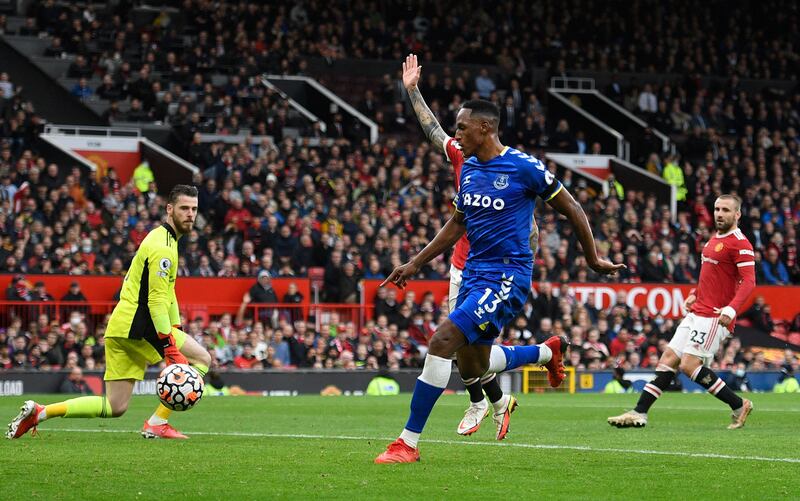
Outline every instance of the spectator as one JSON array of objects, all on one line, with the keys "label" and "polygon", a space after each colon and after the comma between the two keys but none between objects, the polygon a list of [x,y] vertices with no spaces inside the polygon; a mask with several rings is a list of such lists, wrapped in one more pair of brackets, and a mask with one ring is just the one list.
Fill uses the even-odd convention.
[{"label": "spectator", "polygon": [[151,183],[154,183],[155,179],[153,172],[147,160],[143,160],[133,171],[133,179],[136,189],[141,193],[146,193],[152,189],[150,189]]},{"label": "spectator", "polygon": [[246,392],[242,388],[237,385],[227,386],[218,370],[210,370],[208,374],[209,379],[206,388],[206,390],[210,396],[246,395]]},{"label": "spectator", "polygon": [[643,264],[641,274],[642,282],[663,283],[667,281],[667,274],[664,269],[664,267],[659,261],[658,253],[652,252],[648,253],[646,262]]},{"label": "spectator", "polygon": [[638,98],[638,110],[648,118],[658,111],[657,99],[655,95],[652,91],[652,87],[649,83],[644,85],[644,87]]},{"label": "spectator", "polygon": [[673,274],[674,283],[681,283],[686,284],[695,283],[697,280],[699,275],[696,267],[690,261],[689,255],[678,255],[677,262]]},{"label": "spectator", "polygon": [[632,383],[624,378],[625,370],[621,367],[615,367],[613,379],[605,386],[603,393],[628,393],[633,391]]},{"label": "spectator", "polygon": [[371,380],[368,385],[365,393],[370,396],[395,395],[399,394],[399,384],[391,377],[387,368],[382,368],[376,377]]},{"label": "spectator", "polygon": [[247,343],[244,346],[241,354],[235,357],[233,364],[238,369],[259,369],[263,368],[262,362],[258,359],[256,357],[253,352],[253,348],[251,344]]},{"label": "spectator", "polygon": [[14,84],[10,80],[9,74],[6,72],[0,72],[0,96],[6,99],[10,99],[15,95],[15,91]]},{"label": "spectator", "polygon": [[51,368],[52,369],[59,369],[64,363],[64,358],[59,345],[60,342],[59,335],[55,330],[48,332],[46,339],[41,337],[38,344],[42,360],[42,366]]},{"label": "spectator", "polygon": [[558,300],[553,294],[552,287],[549,282],[540,282],[537,295],[533,302],[533,309],[529,319],[533,328],[537,327],[536,323],[540,322],[544,318],[552,319],[561,317],[561,313]]},{"label": "spectator", "polygon": [[73,367],[68,376],[66,376],[60,387],[60,393],[90,395],[95,395],[85,380],[83,374],[83,370],[79,367]]},{"label": "spectator", "polygon": [[[50,45],[45,49],[44,54],[45,57],[59,58],[63,58],[67,55],[67,51],[62,42],[61,38],[57,36],[53,36],[50,41]],[[72,74],[75,75],[79,74],[79,71],[73,71]],[[68,77],[73,78],[69,76],[70,74],[68,70]],[[71,64],[69,69],[73,69]]]},{"label": "spectator", "polygon": [[627,301],[628,297],[626,292],[621,290],[617,292],[615,302],[610,308],[611,314],[616,315],[621,315],[628,316],[631,311],[631,307]]},{"label": "spectator", "polygon": [[616,337],[611,341],[609,348],[610,353],[611,357],[616,357],[619,355],[627,352],[629,346],[632,342],[631,336],[627,328],[622,328],[618,333]]},{"label": "spectator", "polygon": [[758,329],[765,333],[771,333],[774,328],[774,323],[770,313],[771,313],[771,307],[767,304],[763,296],[759,295],[751,306],[742,316],[744,318],[750,320],[754,328]]},{"label": "spectator", "polygon": [[[657,130],[664,134],[670,134],[673,130],[673,120],[671,115],[668,110],[666,101],[660,100],[658,103],[658,111],[653,115],[652,123]],[[660,175],[660,170],[659,170],[654,174]]]},{"label": "spectator", "polygon": [[123,90],[113,79],[113,75],[106,73],[103,77],[101,85],[95,90],[95,93],[99,98],[110,101],[118,101],[124,97]]},{"label": "spectator", "polygon": [[225,230],[227,232],[235,232],[244,233],[252,222],[252,215],[248,209],[244,207],[242,197],[238,194],[231,197],[231,206],[227,211],[224,218]]},{"label": "spectator", "polygon": [[789,282],[789,277],[787,269],[783,262],[779,260],[779,254],[777,249],[773,248],[769,248],[767,252],[767,259],[761,263],[762,271],[766,283],[772,285],[787,285]]},{"label": "spectator", "polygon": [[[92,70],[86,59],[83,55],[77,55],[68,68],[67,73],[67,78],[86,79],[91,78]],[[54,50],[57,50],[57,47],[50,47]]]},{"label": "spectator", "polygon": [[326,266],[323,281],[323,298],[328,302],[341,302],[341,285],[343,272],[342,267],[342,253],[338,250],[334,250],[330,255],[330,259]]},{"label": "spectator", "polygon": [[591,349],[602,355],[607,358],[610,354],[608,347],[600,340],[600,334],[599,329],[593,328],[588,331],[587,340],[583,344],[582,348],[584,351]]},{"label": "spectator", "polygon": [[94,93],[92,88],[88,85],[88,81],[84,76],[71,88],[71,94],[76,97],[82,100],[85,100],[91,97]]},{"label": "spectator", "polygon": [[193,276],[206,277],[212,277],[216,275],[213,269],[210,265],[210,261],[208,255],[202,255],[199,259],[199,263],[197,268],[193,272]]},{"label": "spectator", "polygon": [[265,270],[263,270],[258,273],[256,284],[251,287],[249,292],[253,303],[258,304],[271,304],[278,303],[277,295],[272,287],[272,278],[269,272]]},{"label": "spectator", "polygon": [[776,393],[796,393],[800,392],[800,383],[795,376],[795,372],[793,366],[788,364],[782,367],[780,376],[777,383],[775,385],[773,391]]},{"label": "spectator", "polygon": [[33,297],[29,282],[26,281],[24,275],[16,274],[13,277],[11,282],[6,291],[6,299],[10,301],[32,301]]},{"label": "spectator", "polygon": [[663,173],[663,177],[665,181],[675,187],[676,191],[676,199],[679,201],[686,201],[687,190],[683,172],[680,167],[676,164],[672,156],[667,156],[665,162]]},{"label": "spectator", "polygon": [[585,137],[585,133],[580,130],[576,132],[575,141],[575,145],[576,149],[575,153],[582,155],[589,153],[587,143]]},{"label": "spectator", "polygon": [[292,337],[293,332],[291,325],[284,325],[283,328],[275,330],[273,336],[269,349],[273,351],[273,356],[271,362],[271,367],[279,368],[289,366],[291,362],[291,354],[288,340]]},{"label": "spectator", "polygon": [[[303,295],[299,291],[296,283],[292,282],[289,285],[286,292],[283,297],[283,303],[300,305],[299,304],[303,303],[304,299]],[[298,307],[290,307],[285,310],[288,321],[294,324],[295,322],[302,321],[302,310]]]},{"label": "spectator", "polygon": [[360,301],[360,278],[355,266],[353,263],[348,261],[343,265],[339,288],[339,301],[345,303],[356,303]]},{"label": "spectator", "polygon": [[[278,298],[272,286],[272,278],[270,273],[265,270],[261,270],[258,274],[256,283],[244,294],[237,318],[237,324],[241,324],[245,310],[250,304],[258,305],[267,304],[273,305],[278,303]],[[274,327],[277,326],[278,316],[278,310],[272,307],[257,307],[259,321],[268,323]]]},{"label": "spectator", "polygon": [[138,98],[132,98],[130,103],[130,107],[129,111],[125,114],[125,120],[131,122],[145,122],[150,121],[151,115],[149,111],[143,108],[143,102]]},{"label": "spectator", "polygon": [[33,368],[30,363],[28,359],[27,353],[23,351],[16,351],[13,355],[10,368],[15,369],[22,370],[29,369]]},{"label": "spectator", "polygon": [[552,319],[546,317],[541,319],[539,324],[539,328],[535,334],[535,344],[541,344],[546,340],[554,335]]},{"label": "spectator", "polygon": [[550,143],[555,151],[570,153],[574,153],[576,150],[575,140],[570,132],[569,125],[566,120],[563,119],[559,121],[557,126],[550,139]]},{"label": "spectator", "polygon": [[496,86],[492,79],[490,78],[488,70],[485,68],[481,68],[478,75],[475,79],[475,88],[480,98],[484,99],[488,99],[492,93],[496,90]]},{"label": "spectator", "polygon": [[743,392],[751,391],[751,384],[746,374],[746,364],[740,361],[727,377],[725,383],[735,391],[745,391]]},{"label": "spectator", "polygon": [[54,300],[53,296],[49,294],[46,290],[46,286],[44,282],[40,280],[35,283],[34,291],[33,289],[30,296],[32,301],[43,302],[52,301]]}]

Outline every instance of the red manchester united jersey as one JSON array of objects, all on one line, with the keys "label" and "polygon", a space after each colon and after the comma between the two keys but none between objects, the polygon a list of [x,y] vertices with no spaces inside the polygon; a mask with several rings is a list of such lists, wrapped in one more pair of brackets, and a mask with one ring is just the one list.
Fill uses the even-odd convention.
[{"label": "red manchester united jersey", "polygon": [[692,307],[692,311],[699,316],[708,317],[715,317],[720,314],[713,309],[729,306],[738,312],[744,302],[752,291],[755,285],[754,252],[751,244],[739,229],[735,229],[725,234],[718,234],[711,238],[705,245],[702,252],[702,262],[698,286],[696,293],[696,301]]},{"label": "red manchester united jersey", "polygon": [[[455,181],[457,190],[460,189],[460,177],[461,171],[464,161],[464,157],[459,145],[453,138],[446,138],[443,145],[445,153],[449,162],[453,165],[455,173]],[[455,246],[451,260],[451,264],[457,269],[462,270],[464,269],[469,251],[469,242],[465,233],[458,241]]]}]

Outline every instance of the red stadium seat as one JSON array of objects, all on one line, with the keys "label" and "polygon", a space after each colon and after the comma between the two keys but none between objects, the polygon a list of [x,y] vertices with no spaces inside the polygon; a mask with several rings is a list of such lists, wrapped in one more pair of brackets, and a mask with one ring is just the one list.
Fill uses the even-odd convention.
[{"label": "red stadium seat", "polygon": [[193,321],[199,318],[202,320],[202,327],[204,328],[208,326],[209,321],[209,317],[208,308],[202,305],[192,305],[184,308],[184,313],[188,321]]}]

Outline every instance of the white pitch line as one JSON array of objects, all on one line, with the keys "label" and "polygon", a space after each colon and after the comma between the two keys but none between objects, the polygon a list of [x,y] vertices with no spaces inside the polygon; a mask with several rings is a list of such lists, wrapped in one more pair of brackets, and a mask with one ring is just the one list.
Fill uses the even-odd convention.
[{"label": "white pitch line", "polygon": [[[569,450],[587,452],[603,452],[645,455],[674,456],[694,458],[702,458],[785,463],[800,463],[800,458],[784,458],[753,456],[744,456],[709,453],[693,453],[678,451],[670,451],[639,449],[602,448],[586,446],[512,443],[508,442],[490,442],[443,440],[424,440],[423,443],[500,447],[553,450]],[[185,432],[189,435],[270,438],[322,439],[333,440],[370,441],[391,441],[395,438],[339,435],[289,434],[249,432]],[[44,431],[72,432],[77,433],[137,433],[137,431],[125,430],[48,428]]]},{"label": "white pitch line", "polygon": [[[727,408],[718,406],[701,406],[671,405],[663,403],[657,403],[657,409],[664,410],[696,411],[719,412],[727,413]],[[610,409],[625,408],[625,404],[620,404],[620,402],[610,401],[607,403],[594,403],[566,402],[558,402],[558,407],[577,408],[585,408]],[[764,408],[756,401],[754,411],[759,413],[764,412],[787,413],[800,413],[800,407]],[[464,403],[459,400],[453,399],[442,399],[436,402],[437,407],[462,407]],[[522,403],[528,407],[532,407],[527,404],[540,405],[547,405],[548,401],[537,401],[535,396],[530,400],[523,400]],[[711,402],[717,402],[712,399]],[[633,404],[632,400],[629,405]]]},{"label": "white pitch line", "polygon": [[[728,409],[724,406],[720,407],[681,406],[656,405],[656,409],[663,410],[700,411],[717,412],[727,413]],[[581,404],[559,403],[558,407],[579,408],[595,408],[599,409],[614,408],[624,408],[625,406],[618,403],[612,404]],[[753,412],[800,413],[800,408],[785,408],[781,409],[775,408],[766,408],[758,407],[757,402]],[[458,405],[462,405],[460,402]]]}]

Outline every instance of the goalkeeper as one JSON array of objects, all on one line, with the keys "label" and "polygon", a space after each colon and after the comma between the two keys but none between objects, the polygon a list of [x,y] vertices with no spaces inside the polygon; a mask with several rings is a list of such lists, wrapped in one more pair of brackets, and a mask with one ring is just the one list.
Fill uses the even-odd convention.
[{"label": "goalkeeper", "polygon": [[[211,362],[209,353],[193,339],[180,330],[180,316],[175,291],[178,256],[178,239],[191,231],[198,209],[197,188],[186,185],[176,185],[170,192],[166,207],[167,215],[166,222],[149,232],[137,251],[124,280],[119,303],[115,306],[105,332],[106,384],[106,396],[86,396],[44,406],[30,400],[24,403],[18,416],[8,425],[7,438],[12,439],[20,437],[43,421],[55,417],[78,418],[108,418],[122,416],[127,409],[136,380],[143,380],[147,366],[165,359],[167,364],[190,363],[204,377]],[[141,434],[146,438],[188,438],[167,423],[171,410],[160,403],[154,414],[145,422]]]}]

